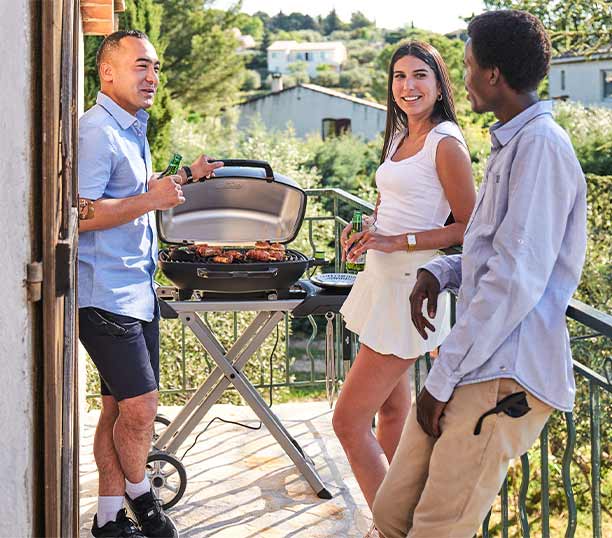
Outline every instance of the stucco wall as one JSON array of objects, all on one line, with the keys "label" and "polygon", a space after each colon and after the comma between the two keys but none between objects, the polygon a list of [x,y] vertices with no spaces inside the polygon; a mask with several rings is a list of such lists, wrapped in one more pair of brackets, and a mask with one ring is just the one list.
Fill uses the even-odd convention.
[{"label": "stucco wall", "polygon": [[30,54],[32,44],[30,35],[32,31],[30,18],[31,0],[13,0],[0,3],[0,27],[3,35],[0,41],[0,55],[3,59],[0,80],[2,95],[0,102],[0,162],[2,193],[0,197],[0,247],[2,254],[0,273],[2,285],[2,306],[0,310],[0,363],[2,371],[0,378],[0,468],[2,472],[0,483],[0,537],[32,537],[33,513],[33,430],[34,426],[32,336],[29,324],[29,306],[25,288],[26,267],[30,259],[30,212],[31,178],[29,172],[32,162],[31,139],[32,103]]},{"label": "stucco wall", "polygon": [[[612,106],[612,100],[602,100],[603,86],[602,71],[607,70],[612,70],[612,59],[588,62],[564,63],[556,63],[551,66],[549,78],[549,90],[551,97],[555,97],[566,95],[572,100],[580,102],[587,105]],[[565,90],[561,86],[561,71],[565,71]]]},{"label": "stucco wall", "polygon": [[352,132],[368,140],[373,138],[385,128],[386,111],[307,89],[302,87],[297,87],[292,89],[249,102],[240,106],[240,115],[239,126],[243,128],[249,125],[253,118],[259,115],[268,129],[283,130],[291,122],[298,136],[303,137],[311,133],[321,134],[322,128],[322,119],[327,118],[350,118]]}]

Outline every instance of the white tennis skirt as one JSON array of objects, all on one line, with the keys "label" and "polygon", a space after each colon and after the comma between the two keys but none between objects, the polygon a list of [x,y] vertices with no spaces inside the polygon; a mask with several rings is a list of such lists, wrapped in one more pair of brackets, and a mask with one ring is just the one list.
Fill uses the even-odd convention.
[{"label": "white tennis skirt", "polygon": [[[428,330],[428,340],[423,339],[418,333],[411,320],[409,297],[415,284],[417,269],[441,254],[437,250],[425,251],[384,253],[380,251],[372,250],[367,252],[365,269],[358,274],[351,290],[340,311],[343,316],[348,329],[359,336],[359,342],[382,354],[391,354],[404,359],[414,358],[433,350],[441,344],[450,331],[450,300],[447,292],[439,294],[436,318],[429,321],[437,328],[434,333]],[[427,301],[423,306],[424,315],[429,319],[426,311]]]}]

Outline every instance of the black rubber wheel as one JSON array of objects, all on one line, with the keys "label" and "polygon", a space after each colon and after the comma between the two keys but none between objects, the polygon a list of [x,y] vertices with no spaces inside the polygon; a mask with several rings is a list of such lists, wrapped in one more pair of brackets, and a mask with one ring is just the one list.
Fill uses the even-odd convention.
[{"label": "black rubber wheel", "polygon": [[165,429],[171,422],[165,415],[157,414],[154,420],[154,430],[152,438],[152,444],[155,445],[155,444]]},{"label": "black rubber wheel", "polygon": [[327,500],[332,499],[332,495],[326,488],[323,489],[317,493],[317,496],[322,499],[326,499]]},{"label": "black rubber wheel", "polygon": [[179,289],[178,292],[178,297],[180,301],[185,301],[190,300],[193,294],[193,290],[189,289]]},{"label": "black rubber wheel", "polygon": [[185,491],[187,483],[187,478],[186,471],[182,463],[175,457],[163,452],[155,452],[149,454],[147,460],[146,471],[150,481],[155,496],[162,502],[162,506],[164,510],[168,510],[178,503]]}]

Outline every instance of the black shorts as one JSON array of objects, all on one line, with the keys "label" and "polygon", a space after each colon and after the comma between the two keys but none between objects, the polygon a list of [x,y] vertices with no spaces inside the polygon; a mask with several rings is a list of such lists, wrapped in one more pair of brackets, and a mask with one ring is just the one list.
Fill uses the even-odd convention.
[{"label": "black shorts", "polygon": [[100,377],[102,395],[112,395],[117,401],[141,395],[158,389],[159,383],[159,317],[157,313],[152,321],[148,322],[127,316],[113,313],[94,307],[79,308],[79,339],[97,367]]}]

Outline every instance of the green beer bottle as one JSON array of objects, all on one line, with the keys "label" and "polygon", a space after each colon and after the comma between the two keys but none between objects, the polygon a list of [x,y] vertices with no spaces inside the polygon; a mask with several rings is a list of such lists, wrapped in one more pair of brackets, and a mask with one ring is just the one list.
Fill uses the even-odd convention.
[{"label": "green beer bottle", "polygon": [[[352,262],[347,260],[346,265],[346,270],[349,272],[357,272],[362,271],[365,267],[365,253],[362,253],[356,260]],[[363,232],[363,225],[362,214],[361,210],[355,210],[352,220],[352,230],[349,236],[355,233]]]},{"label": "green beer bottle", "polygon": [[160,176],[160,178],[163,177],[177,174],[182,160],[182,156],[178,153],[174,153],[167,168],[164,170]]}]

